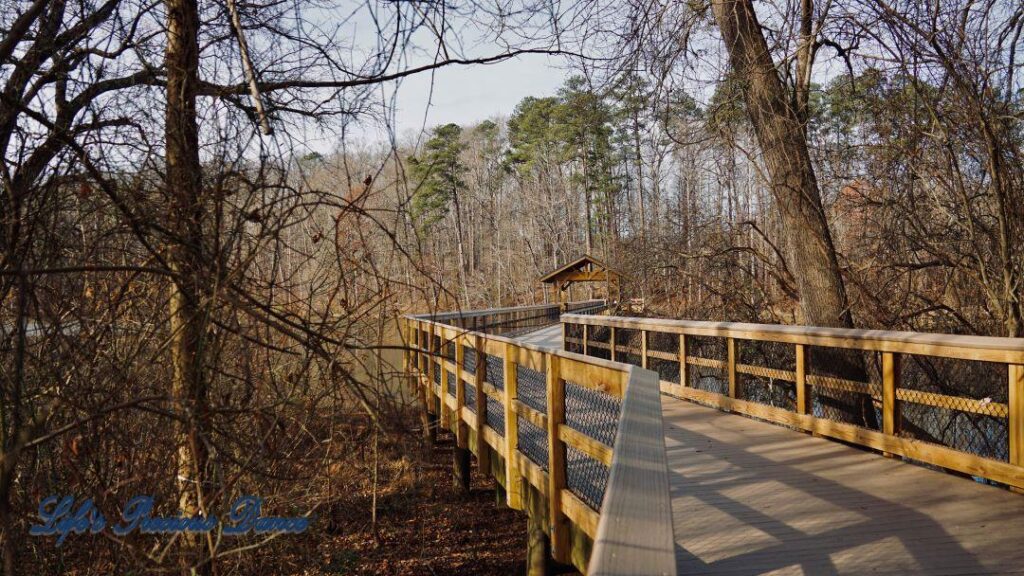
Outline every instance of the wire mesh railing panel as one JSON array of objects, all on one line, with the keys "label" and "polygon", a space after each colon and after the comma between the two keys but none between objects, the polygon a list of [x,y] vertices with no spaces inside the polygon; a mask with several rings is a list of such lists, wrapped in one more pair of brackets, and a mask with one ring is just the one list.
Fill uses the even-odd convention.
[{"label": "wire mesh railing panel", "polygon": [[642,360],[641,356],[642,348],[642,331],[630,329],[617,329],[615,335],[616,343],[617,347],[616,352],[616,361],[638,366],[642,365]]},{"label": "wire mesh railing panel", "polygon": [[566,450],[566,486],[571,492],[595,510],[600,510],[608,478],[609,470],[604,464],[591,458],[579,450],[567,445]]},{"label": "wire mesh railing panel", "polygon": [[548,468],[548,446],[547,433],[544,429],[537,426],[530,421],[524,418],[518,418],[518,449],[530,460],[546,471]]},{"label": "wire mesh railing panel", "polygon": [[464,390],[463,390],[466,408],[475,413],[476,411],[476,387],[470,383],[463,382]]},{"label": "wire mesh railing panel", "polygon": [[545,414],[547,410],[546,378],[546,374],[521,365],[516,368],[517,384],[517,391],[518,399],[528,406]]},{"label": "wire mesh railing panel", "polygon": [[648,334],[648,350],[672,353],[678,353],[679,347],[679,335],[671,333],[649,331]]},{"label": "wire mesh railing panel", "polygon": [[456,397],[456,387],[457,383],[455,379],[455,375],[451,371],[447,371],[448,385],[447,389],[450,397]]},{"label": "wire mesh railing panel", "polygon": [[599,358],[606,359],[610,359],[611,355],[608,347],[610,339],[611,331],[608,327],[602,326],[590,326],[588,329],[588,355]]},{"label": "wire mesh railing panel", "polygon": [[477,359],[477,352],[475,348],[469,347],[468,346],[463,348],[463,370],[471,374],[475,374]]},{"label": "wire mesh railing panel", "polygon": [[487,396],[486,401],[486,423],[500,435],[504,437],[505,431],[505,419],[504,408],[501,402]]},{"label": "wire mesh railing panel", "polygon": [[669,382],[675,384],[680,384],[680,363],[677,361],[671,361],[655,358],[649,358],[647,368],[658,373],[660,380]]},{"label": "wire mesh railing panel", "polygon": [[881,372],[879,354],[848,349],[817,347],[807,347],[807,379],[808,411],[816,417],[851,424],[873,430],[881,430]]},{"label": "wire mesh railing panel", "polygon": [[435,366],[433,372],[433,378],[435,393],[440,393],[441,385],[441,371],[439,367]]},{"label": "wire mesh railing panel", "polygon": [[579,353],[583,353],[583,341],[582,343],[584,329],[583,325],[575,324],[565,324],[565,350],[570,352]]},{"label": "wire mesh railing panel", "polygon": [[688,386],[709,392],[727,395],[729,391],[727,371],[725,365],[728,356],[726,339],[719,337],[687,337],[687,356],[698,358],[697,362],[704,361],[719,362],[721,366],[702,365],[691,363],[687,365],[688,372],[687,376]]},{"label": "wire mesh railing panel", "polygon": [[621,400],[612,396],[577,384],[570,381],[565,381],[565,404],[566,408],[565,421],[570,427],[609,446],[613,445],[621,411]]},{"label": "wire mesh railing panel", "polygon": [[1002,461],[1009,461],[1009,437],[1007,369],[1006,364],[933,357],[907,355],[902,357],[898,391],[901,435],[946,446],[961,451]]},{"label": "wire mesh railing panel", "polygon": [[486,381],[499,390],[504,390],[504,362],[503,358],[491,355],[485,356],[486,372]]},{"label": "wire mesh railing panel", "polygon": [[793,373],[796,368],[795,347],[791,344],[777,342],[750,340],[736,340],[737,364],[748,365],[747,372],[756,372],[756,374],[745,373],[738,368],[737,379],[737,396],[745,400],[792,411],[796,411],[796,394],[795,374],[775,374],[774,371]]}]

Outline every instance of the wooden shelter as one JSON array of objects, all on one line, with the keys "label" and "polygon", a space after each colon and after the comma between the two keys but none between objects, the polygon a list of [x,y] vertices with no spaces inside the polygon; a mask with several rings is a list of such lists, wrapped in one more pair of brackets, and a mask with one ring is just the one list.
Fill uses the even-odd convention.
[{"label": "wooden shelter", "polygon": [[606,298],[611,302],[619,300],[620,291],[620,282],[623,276],[620,272],[612,269],[602,262],[588,254],[584,255],[544,275],[539,279],[541,283],[552,286],[553,296],[562,306],[569,301],[569,288],[576,283],[604,283],[606,288]]}]

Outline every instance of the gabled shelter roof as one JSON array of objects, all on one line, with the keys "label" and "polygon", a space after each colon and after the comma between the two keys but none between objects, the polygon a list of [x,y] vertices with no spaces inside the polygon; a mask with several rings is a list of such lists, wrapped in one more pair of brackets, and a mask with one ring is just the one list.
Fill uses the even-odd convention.
[{"label": "gabled shelter roof", "polygon": [[605,263],[585,253],[580,257],[542,276],[539,281],[548,284],[554,284],[563,282],[596,281],[603,281],[615,277],[625,277],[621,273],[610,268]]}]

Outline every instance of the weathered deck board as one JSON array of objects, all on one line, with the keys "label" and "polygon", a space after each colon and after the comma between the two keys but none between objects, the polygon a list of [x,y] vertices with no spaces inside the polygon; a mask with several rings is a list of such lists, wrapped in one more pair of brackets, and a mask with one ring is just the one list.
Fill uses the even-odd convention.
[{"label": "weathered deck board", "polygon": [[662,396],[679,574],[974,574],[1011,573],[1024,574],[1024,496],[777,426]]},{"label": "weathered deck board", "polygon": [[551,348],[559,350],[563,350],[562,335],[562,326],[558,324],[516,337],[516,340],[529,344]]}]

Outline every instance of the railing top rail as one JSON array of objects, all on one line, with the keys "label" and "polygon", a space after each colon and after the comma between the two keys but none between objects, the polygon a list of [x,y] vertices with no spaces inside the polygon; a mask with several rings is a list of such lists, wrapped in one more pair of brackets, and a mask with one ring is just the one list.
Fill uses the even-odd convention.
[{"label": "railing top rail", "polygon": [[[407,317],[419,320],[429,319],[438,320],[479,316],[493,315],[512,312],[520,312],[556,308],[560,307],[558,303],[542,304],[524,306],[469,310],[414,314],[407,315]],[[593,300],[568,303],[572,305],[583,305],[590,304],[597,305],[602,304],[603,300]]]},{"label": "railing top rail", "polygon": [[993,337],[897,331],[725,322],[720,322],[564,314],[561,321],[571,324],[584,324],[684,334],[695,336],[726,337],[753,340],[764,340],[818,346],[925,355],[1005,363],[1024,364],[1024,338]]},{"label": "railing top rail", "polygon": [[592,575],[611,575],[644,574],[669,576],[676,574],[674,534],[658,375],[649,370],[632,367],[623,403],[605,495],[588,572]]},{"label": "railing top rail", "polygon": [[[601,373],[591,367],[610,369],[621,374],[624,385],[608,392],[621,397],[620,417],[612,451],[607,482],[588,567],[588,573],[605,575],[656,574],[675,576],[675,548],[661,406],[660,383],[657,373],[631,365],[524,342],[512,337],[490,334],[445,323],[448,319],[461,317],[458,313],[445,315],[405,315],[405,319],[451,340],[469,337],[492,343],[510,344],[519,349],[562,358],[560,371],[568,382],[566,359],[585,366],[577,375],[585,379]],[[494,309],[499,312],[520,311],[547,307]],[[588,301],[598,306],[604,301]]]},{"label": "railing top rail", "polygon": [[490,334],[483,332],[466,329],[443,323],[443,321],[421,318],[413,316],[405,316],[411,320],[438,326],[446,330],[454,331],[460,336],[480,336],[494,342],[511,344],[519,348],[543,353],[619,371],[626,372],[636,367],[631,365],[613,361],[552,348],[526,342],[513,337]]}]

